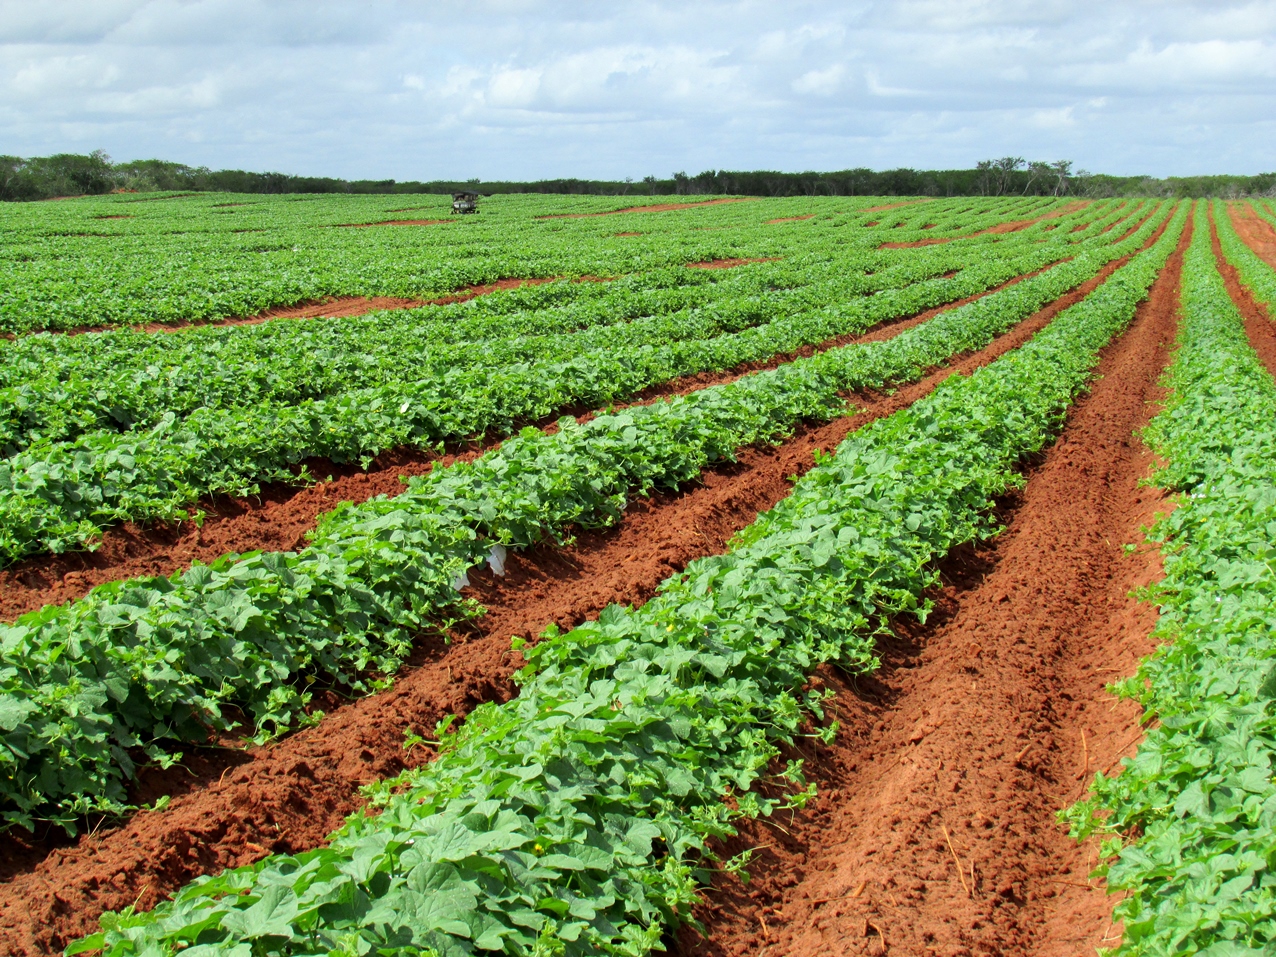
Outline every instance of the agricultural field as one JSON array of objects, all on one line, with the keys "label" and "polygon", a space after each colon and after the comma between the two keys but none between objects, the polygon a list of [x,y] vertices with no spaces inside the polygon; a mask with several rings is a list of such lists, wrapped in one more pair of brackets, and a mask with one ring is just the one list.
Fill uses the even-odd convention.
[{"label": "agricultural field", "polygon": [[0,204],[0,955],[645,955],[1001,954],[1258,955],[1276,944],[1276,415],[1276,205],[1248,202],[995,198],[487,197],[478,216],[450,216],[445,197],[166,194]]}]

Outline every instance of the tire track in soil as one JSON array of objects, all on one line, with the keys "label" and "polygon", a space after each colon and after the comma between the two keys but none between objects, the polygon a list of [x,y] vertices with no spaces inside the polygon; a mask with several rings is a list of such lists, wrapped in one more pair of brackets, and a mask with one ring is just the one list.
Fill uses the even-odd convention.
[{"label": "tire track in soil", "polygon": [[46,954],[95,929],[99,914],[134,904],[145,910],[197,876],[252,862],[273,852],[296,853],[319,845],[359,804],[359,787],[429,758],[423,749],[406,755],[401,748],[406,728],[428,733],[447,714],[463,715],[485,700],[505,701],[516,691],[508,678],[523,662],[508,646],[512,634],[535,639],[550,622],[569,629],[614,602],[639,604],[651,596],[660,582],[695,558],[724,551],[731,536],[790,492],[789,478],[809,470],[815,450],[831,450],[856,428],[907,407],[956,371],[967,374],[1025,342],[1059,312],[1083,298],[1121,264],[1117,260],[1094,278],[1025,320],[983,350],[965,356],[890,395],[853,395],[860,414],[800,428],[780,447],[744,449],[737,463],[706,471],[702,483],[677,494],[662,493],[633,501],[617,528],[582,533],[573,547],[544,546],[510,555],[505,579],[475,573],[472,593],[489,611],[451,644],[424,642],[389,691],[339,705],[318,726],[250,751],[188,749],[183,770],[144,771],[131,799],[140,804],[169,793],[174,798],[165,812],[139,812],[122,825],[63,846],[53,833],[27,841],[12,833],[0,839],[0,956]]},{"label": "tire track in soil", "polygon": [[[223,497],[198,503],[206,514],[203,522],[126,522],[107,530],[96,550],[33,556],[0,570],[0,621],[11,621],[26,612],[82,597],[98,584],[127,578],[166,575],[190,567],[195,560],[208,564],[228,553],[258,550],[290,551],[302,548],[318,517],[346,500],[358,504],[376,495],[395,495],[404,491],[403,478],[428,474],[437,462],[440,467],[471,459],[499,447],[501,439],[470,443],[449,443],[447,455],[404,447],[379,454],[366,472],[354,464],[318,459],[302,463],[311,474],[333,478],[300,488],[282,483],[264,483],[256,500]],[[729,370],[686,375],[642,390],[615,408],[650,403],[661,397],[686,394],[840,346],[888,339],[941,313],[967,304],[1043,272],[1045,267],[987,290],[900,320],[883,322],[863,333],[842,336],[756,362],[743,363]],[[533,424],[552,432],[560,415],[573,415],[583,423],[596,413],[574,406]]]},{"label": "tire track in soil", "polygon": [[[1213,251],[1219,269],[1230,297],[1241,315],[1249,342],[1270,374],[1276,377],[1276,326],[1263,303],[1256,300],[1249,288],[1242,283],[1238,272],[1225,258],[1218,235],[1213,207],[1208,208]],[[1231,206],[1228,211],[1232,222],[1240,233],[1239,226],[1246,221],[1236,215],[1236,206]],[[1258,254],[1261,247],[1255,242],[1252,230],[1249,235],[1242,234],[1242,239]],[[1276,261],[1276,234],[1273,234],[1270,255],[1272,261]],[[1257,220],[1263,227],[1268,226],[1264,221]]]},{"label": "tire track in soil", "polygon": [[928,624],[896,623],[896,635],[881,643],[882,669],[853,681],[828,668],[816,679],[837,691],[833,710],[843,725],[833,746],[802,755],[822,796],[775,826],[749,821],[725,848],[727,855],[759,847],[749,884],[719,873],[696,912],[708,939],[684,927],[677,952],[718,957],[753,955],[800,957],[838,953],[1065,957],[1115,945],[1110,897],[1086,877],[1096,862],[1096,843],[1078,847],[1057,823],[1054,812],[1080,798],[1096,770],[1110,770],[1140,739],[1137,705],[1113,700],[1103,685],[1133,672],[1140,658],[1152,651],[1156,609],[1131,598],[1128,591],[1161,578],[1159,553],[1145,545],[1127,557],[1120,546],[1143,540],[1139,529],[1171,506],[1157,489],[1138,486],[1153,466],[1152,456],[1132,434],[1152,416],[1173,336],[1185,236],[1127,332],[1103,351],[1092,391],[1072,408],[1060,438],[1029,467],[1026,487],[1000,503],[1006,530],[989,544],[960,548],[941,565],[943,585]]}]

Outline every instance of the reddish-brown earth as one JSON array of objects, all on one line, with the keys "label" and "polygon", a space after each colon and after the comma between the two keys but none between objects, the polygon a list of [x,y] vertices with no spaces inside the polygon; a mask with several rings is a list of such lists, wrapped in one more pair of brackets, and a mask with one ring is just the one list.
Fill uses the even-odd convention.
[{"label": "reddish-brown earth", "polygon": [[809,469],[815,449],[830,449],[861,424],[909,405],[955,371],[969,372],[1024,342],[1062,309],[1089,292],[1097,278],[1017,326],[987,348],[888,396],[858,396],[862,414],[803,429],[779,448],[744,450],[738,463],[707,472],[699,486],[633,503],[619,528],[583,534],[571,549],[543,547],[511,558],[506,579],[477,575],[473,593],[490,611],[450,645],[425,641],[392,690],[335,708],[319,725],[265,748],[248,751],[195,751],[184,760],[185,769],[144,773],[134,800],[148,801],[163,793],[176,795],[166,812],[138,814],[120,828],[85,837],[64,848],[51,838],[24,845],[12,835],[5,839],[0,890],[0,954],[43,954],[92,929],[98,913],[135,903],[145,908],[197,875],[252,861],[272,851],[296,852],[317,845],[358,803],[358,786],[429,756],[403,753],[401,745],[406,727],[428,732],[445,713],[465,713],[481,700],[500,700],[514,691],[506,680],[519,661],[507,648],[510,634],[534,637],[550,622],[571,627],[613,601],[638,603],[650,596],[659,582],[695,557],[723,550],[732,533],[788,493],[788,478]]},{"label": "reddish-brown earth", "polygon": [[931,201],[928,199],[919,199],[915,200],[905,201],[890,204],[874,206],[859,210],[856,212],[873,212],[884,211]]},{"label": "reddish-brown earth", "polygon": [[814,218],[815,214],[808,214],[798,216],[784,217],[767,220],[766,224],[770,225],[791,222],[806,221]]},{"label": "reddish-brown earth", "polygon": [[[1090,204],[1084,201],[1077,201],[1063,208],[1033,219],[1007,221],[961,237],[936,237],[907,242],[884,242],[878,248],[895,249],[917,248],[932,245],[949,243],[956,239],[983,235],[1004,234],[1023,230],[1037,223],[1067,215]],[[1082,224],[1081,228],[1089,224]]]},{"label": "reddish-brown earth", "polygon": [[1251,204],[1247,203],[1234,202],[1227,204],[1228,212],[1236,230],[1242,239],[1255,253],[1272,267],[1276,269],[1276,230],[1255,212]]},{"label": "reddish-brown earth", "polygon": [[[1243,319],[1247,337],[1259,358],[1270,373],[1276,376],[1276,327],[1265,305],[1257,300],[1248,288],[1240,281],[1239,272],[1226,260],[1221,247],[1212,208],[1209,212],[1213,251],[1227,290]],[[1241,238],[1257,252],[1256,238],[1259,231],[1251,227]],[[1234,214],[1238,204],[1233,204],[1229,211],[1233,224],[1238,225],[1245,220]],[[1273,234],[1272,252],[1276,253],[1276,234]],[[1257,220],[1263,226],[1267,226],[1266,222]]]},{"label": "reddish-brown earth", "polygon": [[765,258],[736,258],[687,263],[685,268],[706,269],[726,269],[756,263],[776,262],[781,257],[767,257]]},{"label": "reddish-brown earth", "polygon": [[1152,647],[1155,607],[1134,601],[1129,592],[1160,577],[1159,555],[1147,545],[1127,556],[1121,546],[1142,541],[1141,528],[1170,507],[1157,490],[1139,485],[1154,463],[1132,432],[1146,424],[1162,394],[1158,382],[1174,337],[1177,288],[1186,236],[1126,334],[1103,351],[1092,392],[1072,408],[1059,441],[1029,466],[1027,486],[1000,504],[1006,531],[985,546],[961,548],[944,562],[935,611],[926,625],[902,621],[881,645],[882,668],[856,680],[828,670],[819,679],[837,692],[832,711],[843,725],[833,746],[801,749],[822,796],[802,811],[747,825],[725,851],[757,848],[749,885],[720,874],[697,912],[706,936],[685,929],[679,938],[683,954],[811,957],[838,954],[978,955],[1068,957],[1115,945],[1120,931],[1109,923],[1113,901],[1088,874],[1096,862],[1096,845],[1077,846],[1056,822],[1055,812],[1080,798],[1096,770],[1111,770],[1141,737],[1134,703],[1115,703],[1103,686],[1131,672]]},{"label": "reddish-brown earth", "polygon": [[755,197],[745,197],[741,198],[729,198],[689,203],[663,203],[631,207],[615,210],[593,213],[559,214],[550,214],[535,217],[539,219],[574,218],[587,218],[622,214],[627,213],[643,213],[685,210],[718,205],[754,201]]},{"label": "reddish-brown earth", "polygon": [[[398,478],[428,473],[437,459],[444,466],[458,459],[468,459],[500,444],[494,442],[441,457],[404,448],[378,455],[367,472],[321,459],[307,463],[309,473],[333,478],[302,489],[279,484],[267,485],[256,500],[236,499],[201,502],[200,507],[206,514],[202,522],[125,524],[107,531],[96,551],[29,558],[0,571],[0,621],[9,621],[28,611],[78,598],[98,584],[132,577],[164,575],[189,567],[194,561],[209,563],[225,554],[262,549],[287,551],[305,546],[305,533],[312,529],[318,516],[344,501],[361,502],[377,494],[395,494],[404,488]],[[844,335],[763,361],[743,363],[731,369],[683,376],[638,392],[627,404],[646,404],[665,396],[689,393],[850,343],[880,341],[926,321],[941,312],[957,308],[1038,274],[1044,267],[993,288],[897,321],[883,323],[864,333]],[[1083,293],[1120,265],[1114,262],[1076,292]],[[593,415],[583,412],[576,417],[583,422]]]},{"label": "reddish-brown earth", "polygon": [[[508,278],[489,283],[468,286],[446,295],[430,299],[352,296],[323,298],[291,306],[273,307],[250,317],[234,317],[215,320],[140,324],[129,327],[134,331],[167,333],[199,326],[253,325],[279,319],[339,318],[360,316],[369,312],[415,308],[425,305],[444,305],[462,302],[499,291],[552,282],[563,277],[541,278]],[[106,331],[120,327],[96,325],[65,330],[62,334],[73,335]],[[575,281],[609,281],[603,278],[586,276]],[[249,232],[258,230],[237,230],[237,232]]]},{"label": "reddish-brown earth", "polygon": [[102,214],[94,217],[95,219],[102,220],[119,220],[131,218],[135,217],[131,214],[118,214],[112,215]]},{"label": "reddish-brown earth", "polygon": [[[172,574],[198,561],[208,564],[227,553],[257,550],[293,550],[305,546],[305,534],[313,528],[318,516],[346,500],[358,503],[380,494],[394,495],[403,490],[402,478],[429,473],[437,460],[442,467],[480,454],[500,444],[496,441],[442,456],[405,448],[380,454],[365,473],[352,465],[338,465],[322,459],[305,463],[310,474],[332,477],[304,489],[275,483],[264,487],[259,498],[204,501],[199,507],[206,513],[202,522],[125,524],[107,531],[96,551],[32,557],[0,571],[0,622],[44,606],[76,599],[98,584],[134,577]],[[733,369],[682,376],[639,392],[627,404],[646,404],[666,396],[686,394],[853,342],[879,341],[926,321],[941,312],[956,308],[1037,274],[1031,272],[981,294],[973,295],[896,322],[883,323],[866,333],[839,337],[764,361],[743,363]],[[589,412],[577,416],[582,422],[593,416]]]}]

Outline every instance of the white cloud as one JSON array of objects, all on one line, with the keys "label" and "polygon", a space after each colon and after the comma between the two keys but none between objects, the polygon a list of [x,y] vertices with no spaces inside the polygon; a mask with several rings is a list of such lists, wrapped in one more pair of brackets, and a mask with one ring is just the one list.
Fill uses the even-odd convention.
[{"label": "white cloud", "polygon": [[102,146],[116,157],[165,156],[196,164],[382,178],[666,175],[677,168],[964,167],[985,156],[1071,157],[1087,168],[1133,173],[1256,172],[1276,165],[1276,0],[1131,0],[1118,4],[1084,0],[843,0],[800,0],[782,5],[754,0],[638,0],[626,5],[588,4],[575,0],[364,0],[363,4],[318,0],[0,0],[0,127],[5,151],[29,155]]},{"label": "white cloud", "polygon": [[813,70],[804,74],[792,82],[792,88],[795,92],[812,94],[820,96],[830,96],[837,92],[841,84],[845,71],[844,67],[840,63],[822,70]]}]

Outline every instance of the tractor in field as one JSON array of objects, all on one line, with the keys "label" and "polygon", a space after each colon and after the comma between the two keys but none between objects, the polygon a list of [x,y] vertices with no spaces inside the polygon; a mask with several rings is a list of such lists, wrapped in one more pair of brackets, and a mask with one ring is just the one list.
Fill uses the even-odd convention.
[{"label": "tractor in field", "polygon": [[471,191],[453,192],[452,214],[477,214],[479,193]]}]

